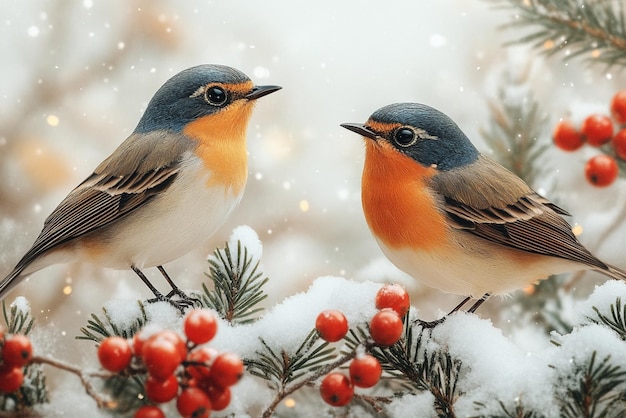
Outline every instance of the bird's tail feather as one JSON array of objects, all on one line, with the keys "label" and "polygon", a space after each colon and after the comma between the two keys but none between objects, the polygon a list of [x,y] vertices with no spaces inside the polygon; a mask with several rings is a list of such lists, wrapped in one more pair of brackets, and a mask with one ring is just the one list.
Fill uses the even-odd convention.
[{"label": "bird's tail feather", "polygon": [[606,270],[601,270],[603,273],[615,279],[620,280],[626,281],[626,271],[611,265],[607,265],[608,269]]},{"label": "bird's tail feather", "polygon": [[13,286],[17,284],[22,277],[22,274],[26,266],[27,265],[18,265],[10,274],[0,281],[0,300],[4,294],[8,292]]}]

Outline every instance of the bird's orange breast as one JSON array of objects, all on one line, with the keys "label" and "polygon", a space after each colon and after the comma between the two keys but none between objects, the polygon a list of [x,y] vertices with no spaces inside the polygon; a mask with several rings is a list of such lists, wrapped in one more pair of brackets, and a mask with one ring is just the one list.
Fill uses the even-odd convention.
[{"label": "bird's orange breast", "polygon": [[448,230],[444,215],[440,209],[436,198],[427,186],[428,179],[437,173],[435,168],[421,166],[409,157],[400,153],[384,142],[377,143],[367,140],[366,145],[366,155],[362,181],[362,203],[368,225],[377,238],[392,248],[410,248],[418,250],[428,250],[447,244]]},{"label": "bird's orange breast", "polygon": [[211,173],[208,182],[208,186],[223,186],[226,192],[231,191],[236,195],[240,194],[245,186],[247,178],[247,161],[246,132],[253,105],[251,102],[241,101],[232,104],[218,113],[202,117],[188,124],[183,130],[184,134],[198,142],[196,153],[202,160],[206,169]]}]

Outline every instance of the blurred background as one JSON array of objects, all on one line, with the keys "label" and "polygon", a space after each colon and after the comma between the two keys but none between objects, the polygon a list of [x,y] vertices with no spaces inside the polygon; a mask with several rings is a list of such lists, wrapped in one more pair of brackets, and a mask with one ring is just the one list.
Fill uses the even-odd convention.
[{"label": "blurred background", "polygon": [[[538,127],[537,141],[550,146],[551,129],[562,116],[580,117],[591,109],[606,110],[613,93],[626,84],[624,72],[561,58],[567,51],[548,58],[525,46],[504,46],[523,35],[523,30],[508,27],[513,19],[511,10],[496,10],[487,1],[469,0],[374,1],[346,2],[323,0],[305,4],[282,0],[250,1],[100,1],[35,0],[0,3],[0,54],[4,57],[0,82],[0,277],[8,273],[38,235],[44,220],[69,191],[79,183],[131,133],[154,92],[176,72],[201,63],[217,63],[237,67],[259,84],[279,84],[284,89],[258,102],[248,133],[249,178],[242,204],[207,245],[166,266],[182,288],[199,289],[208,267],[206,256],[227,240],[233,228],[244,223],[255,229],[264,245],[264,271],[269,278],[267,307],[307,288],[317,276],[336,275],[358,280],[395,281],[406,285],[425,320],[434,318],[456,305],[460,297],[438,293],[413,282],[386,261],[368,231],[360,205],[360,180],[364,148],[359,137],[339,127],[343,122],[364,122],[375,109],[393,102],[414,101],[428,104],[450,115],[485,154],[501,157],[483,138],[493,120],[493,108],[511,101],[525,101],[531,91],[545,123]],[[100,270],[87,265],[62,265],[40,271],[14,289],[5,300],[24,294],[31,302],[39,326],[48,325],[55,353],[64,358],[90,314],[112,298],[148,298],[150,293],[131,271]],[[625,267],[623,207],[626,193],[623,179],[602,190],[586,183],[582,168],[592,149],[569,155],[550,147],[529,167],[533,186],[575,215],[570,221],[579,227],[580,239],[603,260]],[[494,299],[480,315],[507,324],[512,315],[496,315],[507,303]],[[588,275],[570,285],[586,295],[601,278]],[[150,272],[158,288],[167,289],[157,272]]]}]

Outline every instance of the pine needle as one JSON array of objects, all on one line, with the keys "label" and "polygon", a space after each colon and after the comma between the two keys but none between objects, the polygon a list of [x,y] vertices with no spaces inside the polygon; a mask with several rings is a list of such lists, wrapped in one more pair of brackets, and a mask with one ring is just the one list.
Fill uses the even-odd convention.
[{"label": "pine needle", "polygon": [[209,261],[210,269],[208,276],[213,283],[213,290],[210,290],[203,282],[203,305],[214,310],[224,319],[233,324],[244,324],[254,322],[264,309],[256,306],[268,297],[262,289],[269,279],[260,271],[260,260],[255,262],[241,242],[237,241],[235,250],[227,243],[223,249],[216,249]]},{"label": "pine needle", "polygon": [[565,60],[582,57],[589,63],[601,63],[609,67],[626,65],[626,28],[623,2],[606,0],[583,2],[576,0],[487,0],[498,8],[512,10],[515,18],[509,23],[501,27],[505,29],[526,28],[531,32],[507,44],[529,44],[548,56],[553,56],[560,53]]}]

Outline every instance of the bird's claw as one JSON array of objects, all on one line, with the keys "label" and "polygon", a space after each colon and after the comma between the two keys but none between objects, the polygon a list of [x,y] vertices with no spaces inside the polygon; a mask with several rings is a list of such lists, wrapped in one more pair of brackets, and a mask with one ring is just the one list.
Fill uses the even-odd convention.
[{"label": "bird's claw", "polygon": [[[159,295],[154,298],[147,300],[148,303],[165,302],[177,309],[184,315],[185,311],[196,306],[201,306],[201,300],[196,297],[191,297],[187,295],[183,292],[179,290],[173,290],[166,295]],[[175,299],[174,296],[179,296]]]},{"label": "bird's claw", "polygon": [[432,329],[439,325],[443,323],[447,317],[447,315],[439,319],[432,321],[425,321],[420,319],[416,319],[414,322],[418,325],[425,329]]}]

